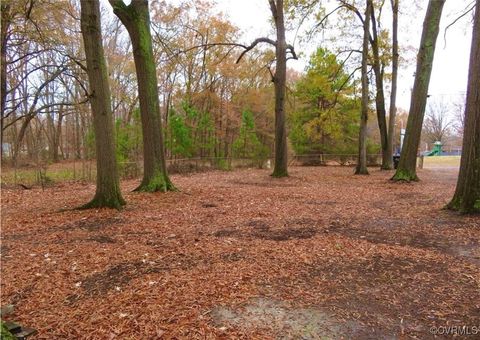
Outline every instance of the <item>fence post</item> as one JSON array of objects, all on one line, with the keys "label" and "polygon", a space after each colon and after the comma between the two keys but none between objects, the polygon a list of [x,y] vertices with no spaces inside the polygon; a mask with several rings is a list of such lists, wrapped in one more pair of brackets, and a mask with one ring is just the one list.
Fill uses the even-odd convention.
[{"label": "fence post", "polygon": [[421,155],[419,158],[418,168],[421,169],[423,169],[424,161],[424,155]]}]

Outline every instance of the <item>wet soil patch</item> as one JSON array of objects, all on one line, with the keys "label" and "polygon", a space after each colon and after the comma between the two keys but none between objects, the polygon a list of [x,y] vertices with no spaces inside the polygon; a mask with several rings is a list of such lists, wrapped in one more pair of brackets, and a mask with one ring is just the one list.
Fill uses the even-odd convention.
[{"label": "wet soil patch", "polygon": [[251,299],[242,304],[231,306],[218,306],[212,309],[211,314],[212,320],[216,327],[233,327],[241,329],[248,329],[255,328],[265,331],[276,339],[329,339],[366,338],[367,334],[373,338],[380,339],[385,339],[379,332],[368,329],[360,323],[353,320],[340,320],[326,310],[316,307],[312,307],[294,306],[286,302],[263,297]]}]

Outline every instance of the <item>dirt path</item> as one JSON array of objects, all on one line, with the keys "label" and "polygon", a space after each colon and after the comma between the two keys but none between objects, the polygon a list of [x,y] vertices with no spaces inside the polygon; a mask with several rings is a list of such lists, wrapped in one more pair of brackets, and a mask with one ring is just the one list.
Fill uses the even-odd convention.
[{"label": "dirt path", "polygon": [[181,192],[164,194],[142,194],[128,192],[136,186],[135,180],[122,183],[128,205],[123,211],[59,211],[85,203],[95,190],[91,184],[67,183],[45,190],[2,190],[1,293],[2,303],[16,304],[15,320],[39,330],[39,338],[197,338],[362,339],[435,338],[430,328],[449,326],[480,326],[480,218],[459,216],[441,209],[453,194],[456,171],[427,169],[420,172],[421,182],[414,184],[396,184],[388,181],[392,173],[372,170],[369,177],[354,177],[350,168],[325,167],[299,168],[292,168],[289,179],[272,179],[267,171],[251,170],[216,172],[173,177]]}]

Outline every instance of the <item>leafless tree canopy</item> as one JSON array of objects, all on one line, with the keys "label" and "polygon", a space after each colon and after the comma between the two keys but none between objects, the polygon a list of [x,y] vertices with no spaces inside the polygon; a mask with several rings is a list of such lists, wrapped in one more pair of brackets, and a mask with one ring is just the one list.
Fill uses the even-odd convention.
[{"label": "leafless tree canopy", "polygon": [[451,105],[450,105],[443,101],[435,101],[430,103],[427,108],[426,117],[423,128],[423,133],[425,140],[429,143],[433,143],[439,141],[446,145],[453,132],[453,122],[450,116]]}]

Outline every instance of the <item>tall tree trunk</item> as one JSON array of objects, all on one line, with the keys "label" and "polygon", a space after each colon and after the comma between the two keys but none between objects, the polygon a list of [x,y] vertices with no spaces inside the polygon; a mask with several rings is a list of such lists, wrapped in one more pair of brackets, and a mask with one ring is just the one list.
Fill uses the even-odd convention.
[{"label": "tall tree trunk", "polygon": [[31,122],[35,117],[34,115],[27,115],[23,120],[19,131],[16,139],[13,146],[13,152],[14,156],[13,158],[13,162],[16,163],[18,157],[21,149],[23,140],[27,132],[28,127]]},{"label": "tall tree trunk", "polygon": [[[59,110],[57,123],[56,126],[54,133],[53,148],[53,160],[54,162],[58,162],[60,161],[60,157],[59,157],[61,145],[62,127],[63,120],[64,116],[62,112],[64,107],[60,106]],[[67,124],[65,124],[65,129],[67,132]],[[68,151],[67,152],[67,157],[65,158],[68,158]],[[62,154],[63,156],[63,151]],[[68,146],[67,149],[68,150]]]},{"label": "tall tree trunk", "polygon": [[373,3],[371,3],[372,8],[369,15],[371,22],[373,36],[371,40],[373,59],[373,69],[375,76],[376,95],[375,99],[377,118],[380,134],[380,138],[382,154],[382,162],[381,169],[392,169],[392,158],[388,159],[387,154],[388,139],[387,130],[386,115],[385,100],[383,79],[384,77],[384,71],[381,59],[380,60],[379,43],[375,13],[373,6]]},{"label": "tall tree trunk", "polygon": [[164,145],[158,93],[158,83],[152,45],[148,0],[132,0],[128,6],[121,0],[109,0],[115,13],[127,29],[133,46],[133,52],[137,78],[143,137],[144,159],[144,170],[143,179],[140,185],[136,190],[152,192],[157,191],[169,191],[175,189],[168,176],[164,151]]},{"label": "tall tree trunk", "polygon": [[90,100],[92,111],[95,136],[97,173],[96,192],[94,198],[88,203],[81,208],[107,207],[112,208],[119,208],[126,203],[121,196],[115,151],[115,134],[111,105],[111,97],[108,79],[108,73],[103,50],[101,28],[99,2],[98,0],[81,0],[81,27],[85,50],[87,65],[87,70],[91,94],[90,95]]},{"label": "tall tree trunk", "polygon": [[8,3],[1,3],[1,14],[0,43],[0,112],[1,116],[0,123],[0,159],[4,160],[3,159],[3,146],[5,110],[7,90],[7,80],[6,76],[7,66],[7,54],[6,47],[7,49],[8,32],[10,24],[10,11],[11,5]]},{"label": "tall tree trunk", "polygon": [[74,114],[74,130],[75,132],[74,137],[74,141],[75,159],[79,160],[80,158],[81,160],[81,143],[80,122],[78,110],[77,108]]},{"label": "tall tree trunk", "polygon": [[355,174],[368,175],[367,162],[367,132],[368,110],[369,101],[368,68],[368,60],[370,21],[370,14],[372,10],[372,4],[371,0],[367,0],[364,24],[364,32],[362,50],[361,79],[362,83],[361,116],[359,138],[359,149],[357,165]]},{"label": "tall tree trunk", "polygon": [[225,158],[229,158],[230,156],[229,152],[230,148],[229,141],[229,132],[230,130],[229,125],[230,121],[228,115],[228,110],[225,122],[225,136],[223,150],[223,154]]},{"label": "tall tree trunk", "polygon": [[424,21],[420,47],[417,57],[417,64],[414,84],[412,94],[405,138],[398,167],[396,172],[392,179],[406,181],[417,181],[418,179],[416,172],[416,161],[427,100],[428,90],[433,63],[436,42],[439,31],[440,20],[445,0],[430,0],[428,6]]},{"label": "tall tree trunk", "polygon": [[386,154],[385,158],[390,161],[385,168],[386,169],[393,169],[393,165],[392,163],[393,159],[395,131],[396,107],[397,82],[398,76],[399,51],[398,50],[398,0],[391,0],[392,14],[393,19],[392,20],[392,72],[391,89],[390,100],[389,117],[388,136]]},{"label": "tall tree trunk", "polygon": [[480,0],[476,0],[476,4],[470,56],[469,73],[466,99],[465,116],[465,126],[460,170],[455,193],[451,201],[447,207],[453,210],[457,210],[464,213],[480,212]]},{"label": "tall tree trunk", "polygon": [[[49,112],[46,113],[46,127],[45,131],[48,143],[48,149],[50,156],[50,160],[54,163],[58,163],[58,148],[55,144],[56,140],[56,133],[57,133],[55,125],[55,107],[50,107]],[[47,105],[51,105],[55,102],[54,93],[54,88],[50,82],[45,88],[45,99]],[[47,80],[48,76],[47,70],[44,71],[45,76],[44,76]]]},{"label": "tall tree trunk", "polygon": [[275,161],[272,177],[284,177],[288,176],[288,165],[287,144],[285,110],[286,78],[286,49],[287,47],[285,35],[283,0],[269,0],[270,5],[276,28],[277,39],[276,44],[276,66],[274,79],[275,95]]}]

